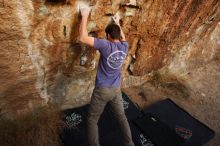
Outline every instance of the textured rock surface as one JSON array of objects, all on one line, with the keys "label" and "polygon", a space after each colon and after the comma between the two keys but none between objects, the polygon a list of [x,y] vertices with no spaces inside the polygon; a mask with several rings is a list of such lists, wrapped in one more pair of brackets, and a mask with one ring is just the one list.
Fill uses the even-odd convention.
[{"label": "textured rock surface", "polygon": [[25,1],[22,3],[18,1],[17,2],[13,1],[7,2],[1,0],[0,9],[1,16],[0,19],[1,23],[0,28],[0,44],[1,48],[0,59],[1,64],[0,65],[0,81],[1,85],[0,90],[0,106],[3,114],[11,111],[17,113],[23,112],[32,108],[36,105],[37,106],[44,104],[46,101],[42,100],[46,97],[39,94],[41,89],[40,89],[38,77],[40,76],[34,62],[37,60],[37,55],[32,52],[32,48],[33,46],[30,40],[28,39],[32,29],[32,21],[33,9],[31,1]]},{"label": "textured rock surface", "polygon": [[[13,0],[8,1],[0,0],[0,43],[1,49],[0,56],[0,108],[2,114],[19,114],[29,110],[37,106],[47,105],[47,103],[58,103],[64,108],[81,105],[89,102],[94,84],[97,61],[100,55],[95,50],[78,43],[77,37],[78,35],[79,19],[78,10],[80,5],[90,5],[92,9],[88,27],[90,34],[100,37],[105,37],[104,30],[105,26],[112,21],[110,16],[118,12],[122,18],[121,23],[130,45],[130,51],[123,69],[123,86],[127,87],[140,84],[149,79],[148,73],[162,69],[162,73],[168,73],[182,78],[190,88],[194,88],[197,79],[190,81],[192,77],[187,76],[190,72],[212,62],[216,62],[219,58],[220,39],[219,36],[220,5],[218,0],[177,0],[173,1],[169,0],[164,1],[156,0],[116,0],[112,1],[106,0],[99,1],[93,0],[38,0],[34,1],[28,0],[19,1]],[[219,63],[214,63],[211,67],[215,67]],[[201,74],[201,78],[206,75]]]}]

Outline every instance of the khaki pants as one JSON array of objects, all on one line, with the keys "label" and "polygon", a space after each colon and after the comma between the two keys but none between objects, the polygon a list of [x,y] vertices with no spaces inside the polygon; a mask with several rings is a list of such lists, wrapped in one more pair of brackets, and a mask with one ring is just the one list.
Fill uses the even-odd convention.
[{"label": "khaki pants", "polygon": [[100,146],[99,141],[98,126],[97,124],[100,117],[107,103],[110,103],[111,106],[115,117],[118,122],[122,132],[123,136],[124,145],[127,146],[134,146],[134,142],[133,144],[130,128],[127,119],[124,112],[122,96],[120,88],[102,88],[96,87],[93,92],[93,93],[89,110],[87,122],[88,130],[88,138],[90,146]]}]

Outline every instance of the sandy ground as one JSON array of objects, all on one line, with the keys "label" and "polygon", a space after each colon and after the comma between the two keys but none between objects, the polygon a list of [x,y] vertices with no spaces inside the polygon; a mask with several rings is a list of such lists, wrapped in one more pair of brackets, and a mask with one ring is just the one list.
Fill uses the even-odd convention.
[{"label": "sandy ground", "polygon": [[157,88],[153,86],[149,83],[145,83],[144,85],[136,87],[132,87],[124,89],[123,90],[131,99],[133,102],[138,104],[141,108],[145,108],[156,102],[166,98],[168,97],[170,98],[181,107],[187,111],[193,116],[205,124],[216,132],[215,138],[208,142],[205,146],[220,146],[220,111],[219,104],[220,98],[216,99],[217,98],[206,98],[200,94],[191,95],[191,96],[187,98],[183,96],[182,96],[180,92],[175,90],[176,89],[169,89],[161,87],[157,87]]}]

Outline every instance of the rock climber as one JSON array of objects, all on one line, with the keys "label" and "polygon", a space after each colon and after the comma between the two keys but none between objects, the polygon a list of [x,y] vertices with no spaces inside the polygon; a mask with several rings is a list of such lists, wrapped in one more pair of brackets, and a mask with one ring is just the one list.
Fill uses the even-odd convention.
[{"label": "rock climber", "polygon": [[100,57],[96,76],[95,87],[92,96],[87,119],[88,137],[88,141],[91,146],[100,146],[99,139],[98,125],[97,124],[100,117],[107,103],[110,103],[115,118],[119,124],[122,132],[124,145],[127,146],[134,146],[132,139],[130,128],[125,114],[123,106],[123,102],[121,90],[121,75],[122,65],[127,55],[128,51],[128,43],[125,38],[125,36],[120,26],[119,20],[120,20],[119,15],[112,16],[114,23],[108,25],[105,30],[106,35],[107,39],[101,39],[88,36],[87,26],[88,18],[90,13],[90,9],[86,8],[80,8],[81,16],[82,16],[79,30],[80,34],[79,38],[81,42],[92,47],[96,49],[100,52]]}]

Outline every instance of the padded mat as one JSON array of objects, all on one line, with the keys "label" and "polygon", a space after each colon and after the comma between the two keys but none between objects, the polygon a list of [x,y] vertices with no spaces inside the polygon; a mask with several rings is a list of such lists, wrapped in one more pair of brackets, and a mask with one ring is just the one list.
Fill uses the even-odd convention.
[{"label": "padded mat", "polygon": [[[157,103],[146,109],[141,113],[135,105],[129,100],[128,96],[123,93],[123,101],[125,113],[131,128],[132,136],[135,146],[173,146],[171,145],[159,145],[163,140],[161,142],[161,133],[160,128],[165,129],[165,133],[173,133],[168,136],[181,137],[181,144],[183,139],[185,143],[180,146],[201,146],[206,143],[212,138],[214,137],[214,132],[209,128],[194,118],[182,109],[169,99],[167,99]],[[89,105],[85,105],[85,106],[64,111],[64,121],[66,125],[62,136],[62,141],[64,146],[88,146],[86,127],[86,119]],[[121,132],[116,120],[114,118],[110,105],[107,105],[98,123],[99,128],[99,132],[100,142],[101,146],[123,146]],[[151,123],[146,123],[140,120],[143,115],[145,112],[144,116],[148,115],[155,117],[159,122],[159,128]],[[139,120],[142,124],[142,126],[138,126],[136,122]],[[143,129],[150,129],[154,131],[148,132]],[[156,133],[158,133],[158,137],[155,138]],[[172,143],[173,141],[167,141]],[[177,141],[179,140],[177,137]]]},{"label": "padded mat", "polygon": [[[68,110],[64,111],[65,116],[63,121],[67,124],[62,137],[63,145],[66,146],[88,146],[87,136],[86,131],[86,119],[89,106],[90,105],[85,106]],[[100,118],[99,123],[98,121],[100,142],[101,146],[123,146],[122,138],[119,126],[118,126],[117,122],[114,118],[110,105],[107,105],[103,113]],[[137,118],[137,117],[141,115],[140,112],[133,103],[129,100],[128,96],[123,93],[122,92],[123,98],[123,103],[126,116],[130,125],[131,130],[132,134],[133,140],[136,146],[155,146],[148,137],[147,137],[133,124],[133,120]]]},{"label": "padded mat", "polygon": [[135,124],[140,130],[141,131],[151,139],[156,145],[161,146],[181,146],[182,143],[184,143],[184,140],[173,130],[169,128],[166,124],[162,122],[155,116],[151,114],[145,114],[145,115],[139,118],[134,121]]},{"label": "padded mat", "polygon": [[144,110],[145,114],[150,113],[156,116],[157,117],[164,123],[173,130],[185,140],[185,142],[182,146],[201,146],[208,142],[209,140],[213,138],[215,134],[214,131],[196,119],[183,109],[176,104],[170,99],[166,99],[164,100],[159,102]]}]

